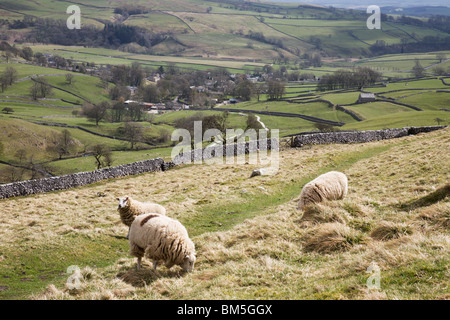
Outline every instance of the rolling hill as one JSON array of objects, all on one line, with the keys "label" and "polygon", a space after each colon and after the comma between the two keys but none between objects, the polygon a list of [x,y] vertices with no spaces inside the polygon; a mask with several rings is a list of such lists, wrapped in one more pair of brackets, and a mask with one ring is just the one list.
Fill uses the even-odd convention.
[{"label": "rolling hill", "polygon": [[[393,20],[385,21],[381,30],[368,30],[366,26],[367,13],[357,10],[339,9],[303,4],[227,1],[200,1],[196,0],[168,1],[136,1],[126,4],[118,0],[108,1],[104,0],[92,1],[79,0],[75,3],[80,7],[83,27],[80,31],[74,30],[74,34],[83,32],[84,37],[90,33],[83,29],[92,27],[96,33],[108,24],[141,28],[147,32],[163,36],[149,46],[141,43],[132,43],[121,37],[122,49],[164,55],[226,59],[241,61],[262,61],[280,57],[298,60],[305,52],[320,51],[327,56],[370,56],[370,48],[378,40],[383,40],[387,45],[400,44],[404,41],[414,43],[427,36],[448,37],[448,33],[431,28],[404,24]],[[4,20],[22,19],[26,16],[30,19],[49,19],[65,21],[68,17],[65,10],[73,2],[44,0],[30,1],[7,1],[0,3],[0,11]],[[22,41],[29,29],[21,29],[18,24],[9,35],[11,41]],[[71,45],[83,45],[92,46],[98,39],[85,39]],[[53,39],[47,33],[46,40],[57,44],[58,29],[52,29]],[[71,33],[62,33],[67,38]],[[79,41],[77,37],[72,37],[73,41]],[[32,25],[38,24],[42,28],[39,21]]]},{"label": "rolling hill", "polygon": [[[303,3],[225,0],[76,0],[5,0],[0,3],[0,77],[13,67],[17,78],[0,92],[0,183],[97,169],[92,147],[99,144],[110,150],[113,166],[159,157],[169,161],[174,144],[169,137],[181,120],[194,116],[228,116],[225,128],[246,129],[253,113],[266,128],[280,130],[280,169],[276,175],[248,178],[258,164],[186,165],[162,172],[115,179],[69,190],[0,200],[0,299],[412,299],[448,299],[449,227],[449,128],[425,134],[363,144],[333,145],[312,145],[296,149],[288,147],[291,135],[318,130],[364,130],[450,124],[450,62],[449,33],[441,24],[429,25],[426,20],[392,15],[384,17],[381,30],[367,30],[365,11],[335,8]],[[159,274],[154,273],[148,260],[141,271],[135,271],[135,259],[128,255],[127,227],[119,221],[116,198],[127,194],[139,200],[151,200],[166,206],[168,215],[184,223],[197,248],[197,261],[194,272],[184,275],[177,266],[170,270],[160,266]],[[160,81],[164,103],[182,102],[169,86],[186,85],[192,95],[206,97],[203,106],[178,111],[161,109],[136,120],[130,116],[133,107],[122,96],[112,101],[109,89],[121,86],[136,90],[132,84],[114,80],[112,74],[134,65],[143,69],[142,83],[151,86]],[[333,170],[345,172],[349,179],[349,196],[343,200],[315,205],[300,213],[296,203],[303,185],[320,174]],[[321,91],[317,87],[321,78],[339,70],[353,71],[367,66],[382,75],[372,86]],[[120,103],[128,118],[113,118],[113,106],[97,125],[80,112],[83,104]],[[241,98],[237,90],[217,91],[220,84],[238,85],[247,81],[260,88],[247,101],[231,104],[230,98]],[[67,6],[75,4],[81,8],[82,30],[68,30],[65,25]],[[46,80],[53,90],[49,96],[33,100],[31,89],[39,78]],[[282,99],[270,100],[266,85],[269,80],[280,81],[286,86]],[[380,270],[381,288],[373,290],[367,287],[368,269],[375,264]],[[74,151],[61,157],[54,150],[63,135],[70,135]],[[81,286],[75,291],[66,287],[72,265],[81,269]],[[125,138],[126,126],[135,123],[142,131],[135,146]],[[357,102],[362,92],[375,94],[375,101],[364,103]],[[36,56],[26,58],[18,52],[30,46]],[[420,63],[424,74],[411,79],[413,68]],[[55,56],[72,65],[56,69]],[[186,81],[183,75],[199,75]],[[74,76],[71,82],[66,81],[66,74]]]},{"label": "rolling hill", "polygon": [[[450,207],[448,189],[450,160],[445,152],[449,147],[449,128],[431,133],[364,144],[325,145],[299,149],[283,149],[280,154],[280,170],[276,175],[248,178],[256,165],[191,165],[164,172],[112,180],[76,189],[1,201],[2,207],[9,214],[0,216],[0,231],[2,238],[0,245],[1,298],[68,299],[441,299],[448,296],[445,280],[448,276],[448,228]],[[162,203],[167,209],[168,215],[183,222],[196,246],[197,260],[194,272],[184,275],[177,266],[170,270],[161,267],[157,276],[145,258],[143,270],[135,271],[135,259],[128,255],[127,227],[121,224],[117,211],[116,197],[125,194]],[[349,193],[347,199],[317,205],[304,212],[297,211],[296,200],[303,185],[317,175],[332,170],[344,171],[349,177]],[[69,275],[65,271],[72,265],[80,267],[82,279],[79,290],[69,290],[66,286]],[[369,276],[367,269],[373,262],[380,268],[381,286],[379,290],[369,290],[366,284]],[[326,237],[322,239],[318,235],[337,232],[330,245]]]}]

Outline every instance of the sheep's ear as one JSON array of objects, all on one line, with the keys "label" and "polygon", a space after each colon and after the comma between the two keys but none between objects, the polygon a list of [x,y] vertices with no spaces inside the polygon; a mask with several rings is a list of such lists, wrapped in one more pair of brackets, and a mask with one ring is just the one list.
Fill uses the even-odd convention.
[{"label": "sheep's ear", "polygon": [[117,197],[116,200],[120,201],[120,198]]}]

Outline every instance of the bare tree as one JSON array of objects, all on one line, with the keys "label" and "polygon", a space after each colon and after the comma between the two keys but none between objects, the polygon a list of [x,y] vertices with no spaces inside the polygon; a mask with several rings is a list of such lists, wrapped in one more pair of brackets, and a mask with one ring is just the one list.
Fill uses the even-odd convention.
[{"label": "bare tree", "polygon": [[441,52],[441,53],[436,54],[436,57],[439,61],[441,64],[445,59],[446,61],[447,57],[445,53]]},{"label": "bare tree", "polygon": [[54,138],[54,144],[47,147],[47,151],[58,154],[59,159],[62,159],[63,156],[72,154],[75,151],[76,147],[76,140],[71,136],[70,132],[66,129],[64,129],[61,133],[56,135]]},{"label": "bare tree", "polygon": [[18,77],[18,73],[16,69],[10,66],[7,66],[3,74],[4,74],[5,77],[8,83],[8,85],[12,85],[17,79]]},{"label": "bare tree", "polygon": [[30,89],[30,93],[33,99],[36,100],[39,98],[43,98],[47,97],[51,95],[53,91],[51,86],[49,85],[47,80],[41,77],[34,80],[33,83],[32,87]]},{"label": "bare tree", "polygon": [[108,110],[110,107],[109,103],[107,101],[103,101],[98,104],[84,103],[82,107],[82,114],[88,118],[88,119],[93,120],[96,122],[96,126],[98,126],[98,123],[102,120],[103,120],[106,115]]},{"label": "bare tree", "polygon": [[440,122],[444,122],[446,121],[442,119],[438,117],[439,118],[435,118],[434,121],[436,121],[438,124],[439,125],[442,123]]},{"label": "bare tree", "polygon": [[415,65],[412,69],[412,74],[417,78],[423,77],[425,73],[425,70],[420,63],[420,61],[416,59],[415,64]]},{"label": "bare tree", "polygon": [[125,128],[124,130],[125,138],[130,142],[131,146],[130,148],[133,149],[137,142],[138,142],[142,139],[143,135],[143,127],[140,125],[136,123],[131,122],[127,122],[126,124],[125,122]]},{"label": "bare tree", "polygon": [[2,92],[9,86],[10,86],[17,80],[18,76],[17,70],[15,68],[8,66],[7,66],[4,72],[0,74],[0,85]]},{"label": "bare tree", "polygon": [[70,73],[69,73],[65,75],[65,79],[67,83],[67,84],[71,85],[72,84],[74,79],[74,75]]},{"label": "bare tree", "polygon": [[91,151],[96,161],[97,169],[100,169],[106,166],[108,167],[111,166],[113,160],[112,159],[112,153],[110,149],[106,146],[103,144],[97,144],[92,147]]}]

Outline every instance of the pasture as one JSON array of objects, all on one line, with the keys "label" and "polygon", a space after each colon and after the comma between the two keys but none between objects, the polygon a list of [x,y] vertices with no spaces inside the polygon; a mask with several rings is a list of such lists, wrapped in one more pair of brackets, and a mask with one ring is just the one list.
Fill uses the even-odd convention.
[{"label": "pasture", "polygon": [[[72,190],[0,201],[8,215],[1,215],[0,226],[2,237],[0,267],[4,289],[0,293],[1,298],[66,299],[441,299],[448,295],[444,280],[448,277],[448,236],[447,231],[449,206],[448,197],[430,197],[448,182],[448,154],[439,151],[449,147],[448,129],[433,133],[365,144],[315,146],[305,149],[288,149],[280,152],[280,171],[274,176],[248,178],[255,166],[246,164],[218,166],[199,165],[177,168],[170,171],[112,180]],[[116,208],[116,197],[124,194],[161,203],[167,208],[168,215],[182,221],[196,245],[197,261],[193,273],[183,274],[177,266],[170,270],[161,267],[157,276],[146,259],[142,270],[135,271],[135,259],[128,255],[127,227],[121,224]],[[313,206],[307,213],[296,210],[296,200],[303,185],[319,174],[331,170],[344,171],[351,181],[347,199]],[[323,252],[309,246],[313,236],[338,227],[342,230],[341,247]],[[373,262],[380,268],[381,286],[379,290],[369,290],[366,285],[369,274],[365,272]],[[66,271],[71,264],[81,268],[81,284],[78,290],[69,290],[66,285],[69,275]],[[385,224],[395,231],[379,239],[377,234]],[[323,215],[323,219],[314,218]]]}]

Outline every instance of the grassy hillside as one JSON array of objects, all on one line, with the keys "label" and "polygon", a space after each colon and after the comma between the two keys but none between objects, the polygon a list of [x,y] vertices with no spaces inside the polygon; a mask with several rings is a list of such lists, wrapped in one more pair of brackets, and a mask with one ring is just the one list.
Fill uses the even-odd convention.
[{"label": "grassy hillside", "polygon": [[[370,56],[369,47],[379,40],[383,40],[387,45],[398,44],[402,41],[415,42],[427,36],[449,36],[446,33],[428,28],[401,24],[392,22],[384,22],[382,30],[368,30],[366,26],[367,15],[362,11],[340,9],[294,3],[281,4],[252,2],[230,1],[225,2],[189,0],[175,1],[136,1],[124,2],[120,0],[76,1],[82,13],[82,25],[95,27],[101,29],[106,23],[115,23],[143,28],[152,32],[168,35],[164,41],[148,49],[154,54],[174,56],[224,58],[243,61],[254,59],[268,61],[276,57],[299,59],[304,52],[322,51],[325,56]],[[66,8],[73,2],[44,0],[15,2],[7,0],[0,5],[0,13],[7,18],[22,18],[25,14],[34,17],[67,20]],[[25,30],[14,30],[10,37],[19,38]],[[248,36],[252,33],[259,33],[265,36],[256,39]],[[132,12],[132,8],[140,8],[138,12]],[[122,14],[125,9],[133,13]]]},{"label": "grassy hillside", "polygon": [[[448,228],[450,208],[448,192],[450,157],[441,151],[450,148],[449,128],[433,133],[365,144],[315,146],[304,149],[281,150],[279,171],[275,176],[248,177],[256,165],[188,166],[164,172],[114,180],[66,191],[0,201],[5,214],[0,219],[0,231],[3,240],[0,246],[1,298],[74,299],[440,299],[448,297]],[[160,267],[158,276],[153,273],[150,263],[144,259],[144,269],[135,271],[135,259],[128,255],[127,228],[121,224],[116,208],[116,197],[125,194],[141,199],[156,201],[166,206],[168,215],[182,221],[196,245],[197,262],[193,273],[183,274],[177,266],[170,270]],[[341,170],[349,176],[349,193],[346,199],[313,206],[302,213],[295,208],[302,185],[316,176],[331,170]],[[64,286],[70,275],[65,272],[70,265],[79,266],[83,277],[80,290],[70,291]],[[381,285],[380,290],[369,290],[365,284],[370,275],[366,271],[373,262],[380,267]]]}]

